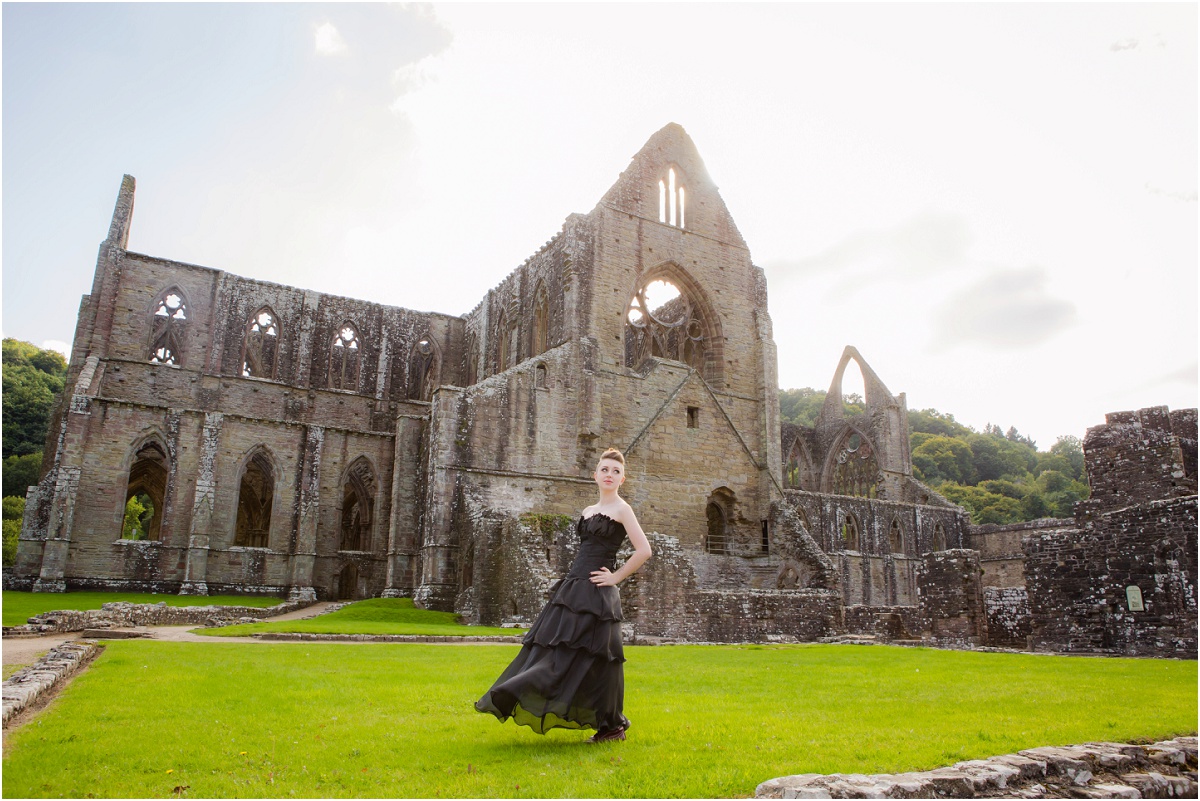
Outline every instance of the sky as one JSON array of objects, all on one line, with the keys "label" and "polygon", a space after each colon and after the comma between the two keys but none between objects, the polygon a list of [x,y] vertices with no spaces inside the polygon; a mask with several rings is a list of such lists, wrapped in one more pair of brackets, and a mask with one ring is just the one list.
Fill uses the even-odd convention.
[{"label": "sky", "polygon": [[261,279],[413,309],[463,314],[558,231],[568,214],[590,212],[651,134],[673,121],[688,130],[767,281],[782,388],[827,388],[845,345],[854,345],[894,394],[905,393],[909,410],[935,408],[980,431],[988,423],[1017,429],[1045,450],[1061,435],[1082,436],[1109,412],[1159,405],[1197,406],[1197,3],[649,4],[34,4],[3,3],[3,335],[66,350],[124,174],[138,179],[129,250]]}]

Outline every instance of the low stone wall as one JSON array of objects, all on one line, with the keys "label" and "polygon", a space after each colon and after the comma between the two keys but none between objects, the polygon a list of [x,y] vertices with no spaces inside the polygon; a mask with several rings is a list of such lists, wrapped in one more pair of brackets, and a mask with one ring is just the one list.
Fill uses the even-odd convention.
[{"label": "low stone wall", "polygon": [[927,625],[916,606],[877,606],[856,605],[844,607],[844,631],[852,635],[871,635],[883,641],[908,640],[919,639]]},{"label": "low stone wall", "polygon": [[266,618],[298,610],[310,605],[306,602],[283,602],[273,607],[221,606],[198,606],[172,607],[163,602],[155,604],[136,604],[124,602],[105,603],[100,610],[62,610],[43,613],[30,618],[25,626],[5,627],[4,634],[38,634],[75,632],[87,629],[144,626],[220,626]]},{"label": "low stone wall", "polygon": [[32,665],[17,672],[3,682],[3,725],[7,726],[12,718],[32,705],[45,694],[89,662],[103,649],[96,642],[82,641],[62,644],[52,649]]},{"label": "low stone wall", "polygon": [[1037,798],[1052,797],[1116,798],[1196,798],[1197,738],[1182,737],[1145,746],[1114,743],[1090,743],[1078,746],[1035,748],[982,760],[963,761],[947,768],[900,774],[803,774],[772,779],[757,786],[755,798],[922,798],[945,797]]}]

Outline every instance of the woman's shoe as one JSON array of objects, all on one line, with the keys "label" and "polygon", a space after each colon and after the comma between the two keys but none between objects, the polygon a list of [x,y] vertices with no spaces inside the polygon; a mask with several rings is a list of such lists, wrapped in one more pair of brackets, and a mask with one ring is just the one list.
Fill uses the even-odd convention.
[{"label": "woman's shoe", "polygon": [[622,728],[598,732],[586,741],[590,743],[598,743],[612,741],[624,741],[626,738],[625,732],[627,727]]}]

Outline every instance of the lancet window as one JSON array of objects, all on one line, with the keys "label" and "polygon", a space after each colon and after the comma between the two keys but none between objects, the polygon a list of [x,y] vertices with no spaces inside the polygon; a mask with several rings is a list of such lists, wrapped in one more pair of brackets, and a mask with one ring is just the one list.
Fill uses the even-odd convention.
[{"label": "lancet window", "polygon": [[846,550],[860,551],[860,531],[858,519],[853,513],[847,512],[843,518],[842,527],[842,535]]},{"label": "lancet window", "polygon": [[241,478],[239,488],[235,539],[234,544],[240,546],[265,548],[269,546],[269,534],[274,491],[274,471],[269,458],[260,450],[246,462]]},{"label": "lancet window", "polygon": [[342,506],[339,550],[362,551],[370,549],[373,518],[373,506],[375,498],[375,483],[374,472],[365,458],[359,458],[350,466],[343,484],[343,501]]},{"label": "lancet window", "polygon": [[242,376],[247,377],[274,379],[277,359],[279,336],[279,325],[276,315],[267,307],[263,307],[252,315],[246,326],[243,349]]},{"label": "lancet window", "polygon": [[188,320],[188,308],[182,293],[175,287],[162,293],[156,302],[152,316],[152,331],[149,361],[154,364],[168,364],[178,366],[182,363],[184,337]]},{"label": "lancet window", "polygon": [[535,356],[546,351],[549,346],[549,308],[548,297],[544,282],[539,281],[535,293],[531,356]]},{"label": "lancet window", "polygon": [[889,544],[891,553],[900,554],[904,553],[903,540],[903,532],[899,519],[893,518],[890,525],[889,534]]},{"label": "lancet window", "polygon": [[122,528],[122,538],[140,540],[159,540],[169,472],[169,460],[165,449],[158,441],[151,441],[140,447],[134,456],[127,483],[125,513]]},{"label": "lancet window", "polygon": [[426,334],[413,347],[409,356],[407,398],[425,401],[431,400],[433,390],[440,380],[440,359],[435,345],[430,337]]},{"label": "lancet window", "polygon": [[336,331],[331,344],[328,374],[328,386],[333,389],[357,391],[361,358],[361,345],[356,327],[351,323],[345,323]]},{"label": "lancet window", "polygon": [[659,197],[659,220],[663,223],[681,228],[685,227],[686,194],[682,181],[672,166],[658,183]]}]

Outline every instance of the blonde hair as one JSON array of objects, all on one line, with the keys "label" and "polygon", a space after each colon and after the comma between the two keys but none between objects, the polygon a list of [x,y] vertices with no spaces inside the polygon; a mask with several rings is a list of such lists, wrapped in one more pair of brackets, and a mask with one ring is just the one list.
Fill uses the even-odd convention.
[{"label": "blonde hair", "polygon": [[625,459],[621,451],[615,448],[610,447],[603,452],[598,461],[608,459],[616,461],[625,466]]}]

